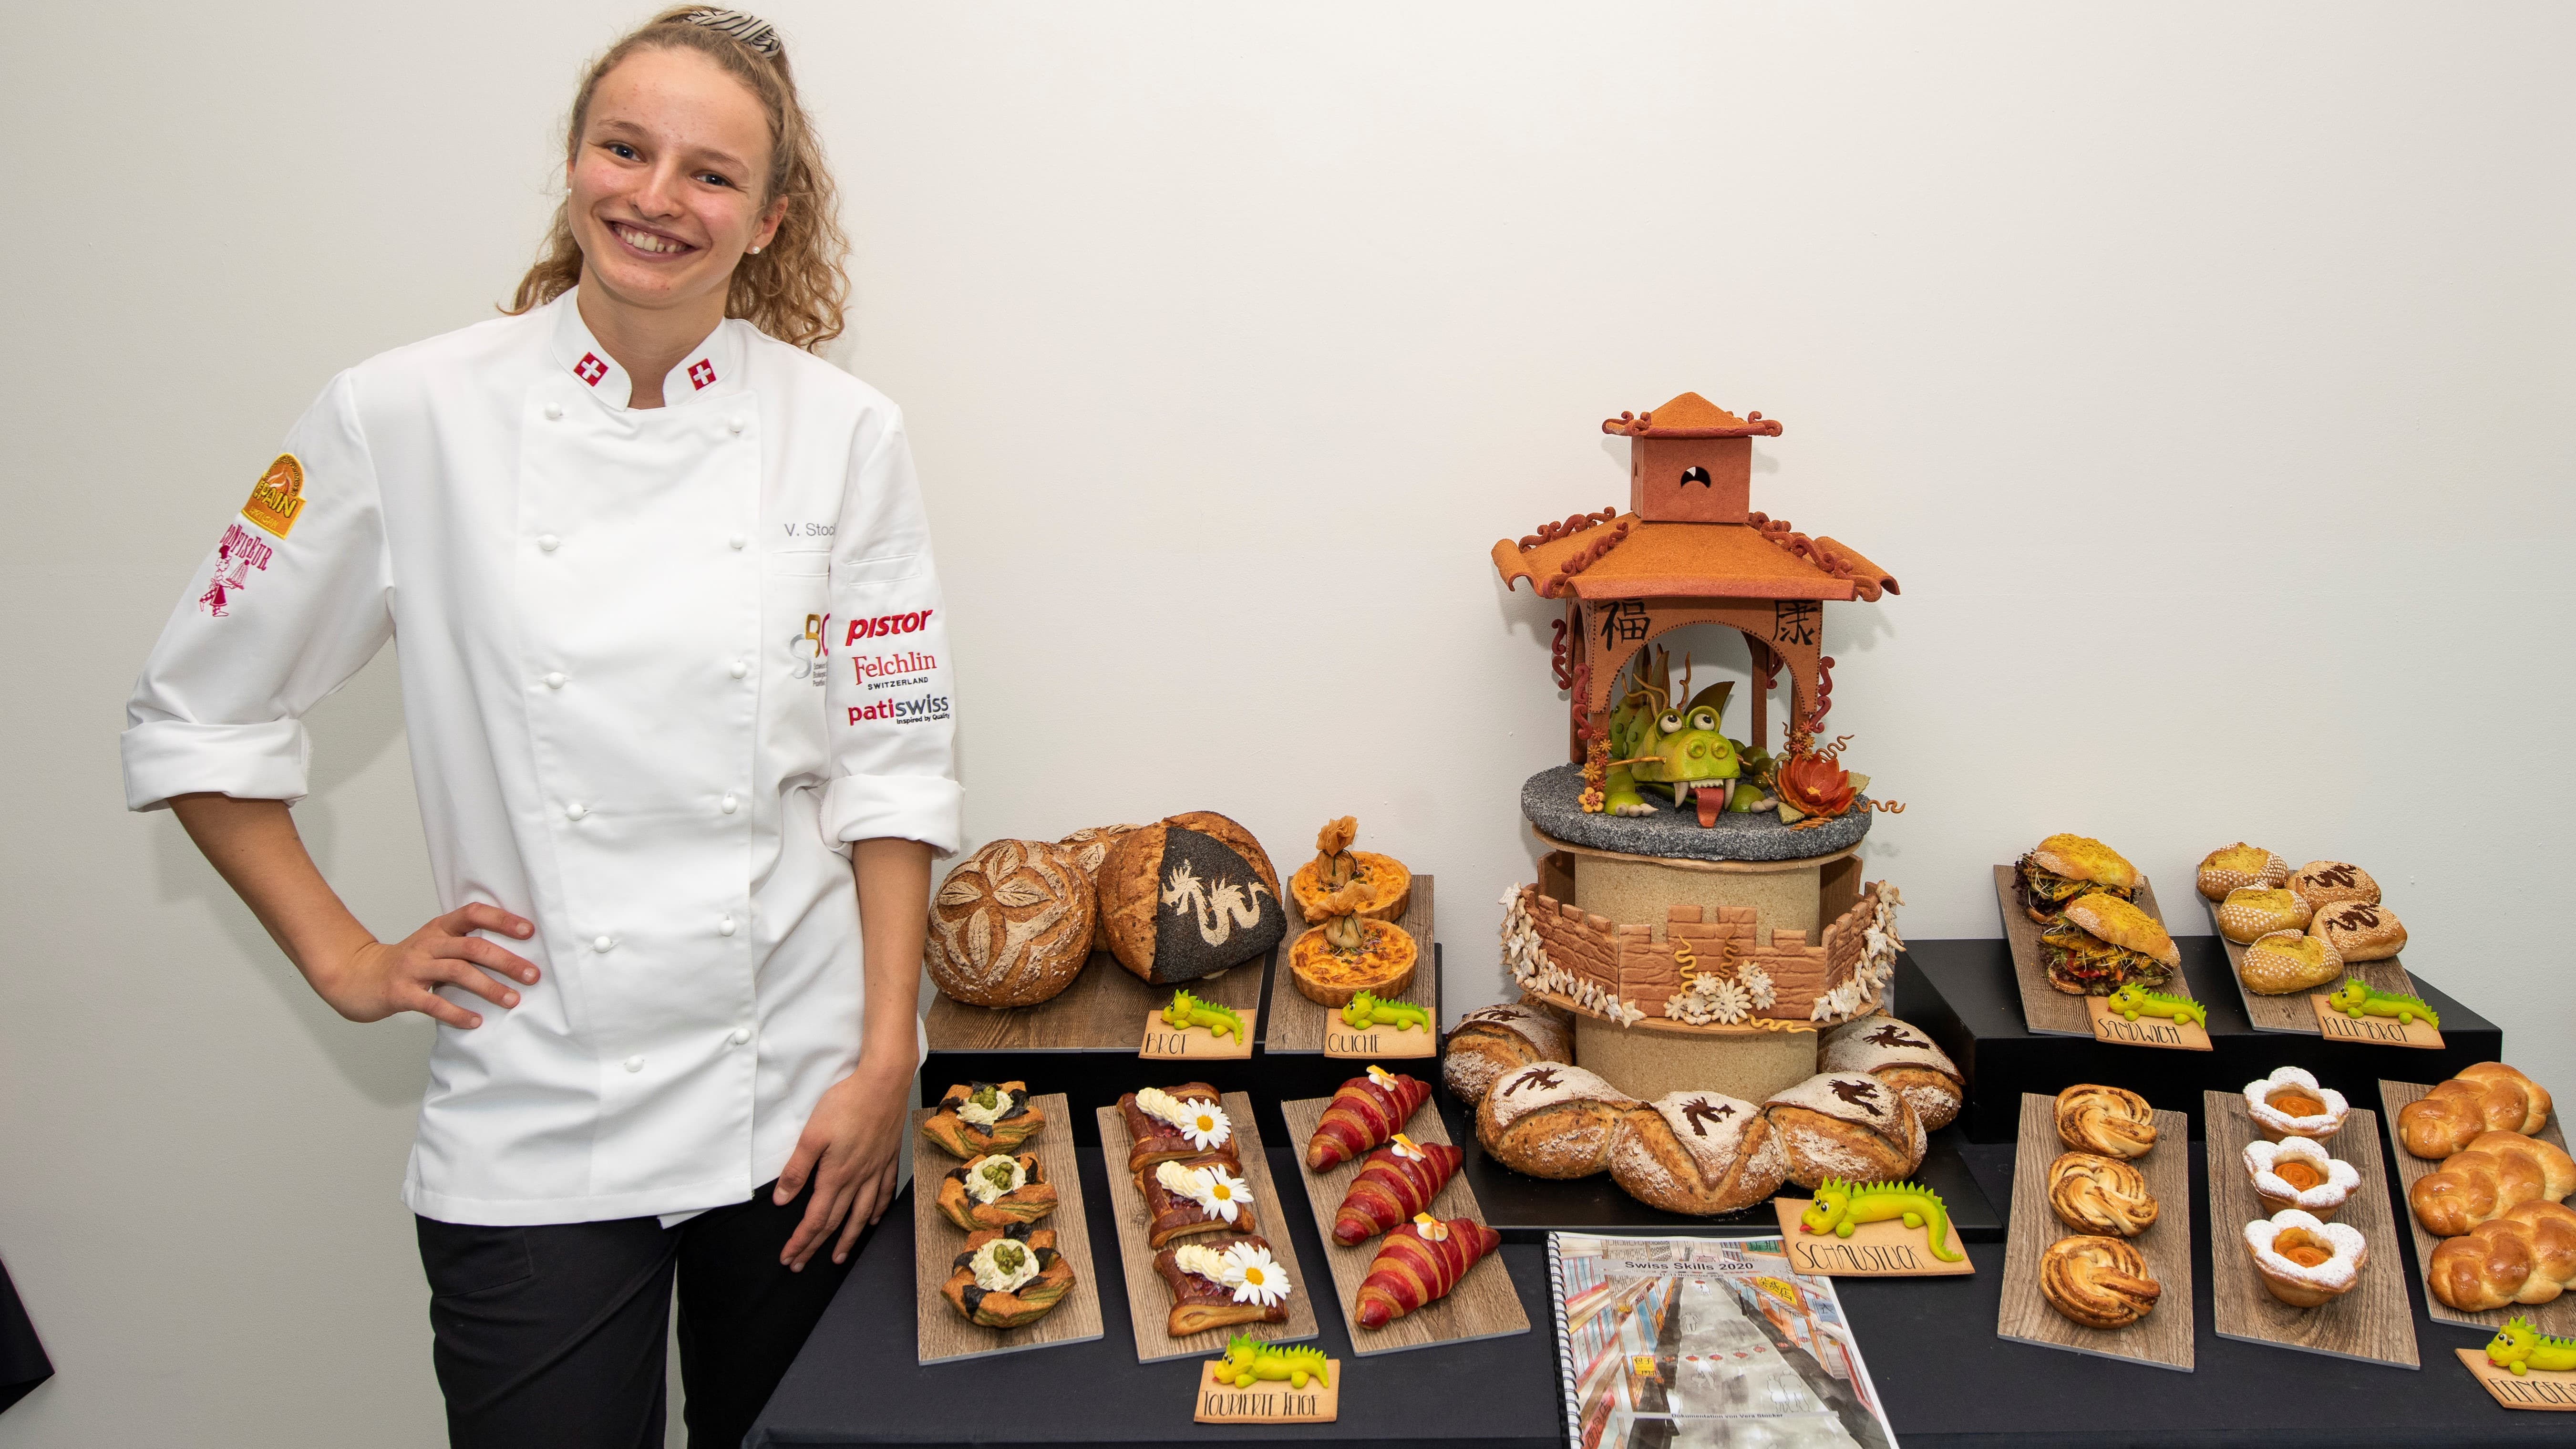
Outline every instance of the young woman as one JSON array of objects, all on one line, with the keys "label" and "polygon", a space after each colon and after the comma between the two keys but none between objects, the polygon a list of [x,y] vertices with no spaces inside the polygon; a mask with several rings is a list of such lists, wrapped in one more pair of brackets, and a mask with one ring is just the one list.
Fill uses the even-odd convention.
[{"label": "young woman", "polygon": [[[267,467],[169,620],[131,701],[122,759],[132,808],[169,807],[324,1000],[358,1022],[418,1010],[440,1023],[403,1196],[416,1215],[451,1435],[457,1445],[659,1445],[666,1322],[675,1278],[691,1443],[737,1445],[891,1197],[918,1052],[916,1003],[931,855],[959,841],[943,616],[922,507],[896,407],[810,352],[839,333],[844,292],[833,188],[775,32],[738,11],[670,10],[614,45],[588,72],[571,111],[564,205],[508,316],[376,357],[334,378]],[[397,635],[410,749],[442,915],[399,939],[380,940],[346,911],[303,848],[287,809],[307,788],[303,714]]]}]

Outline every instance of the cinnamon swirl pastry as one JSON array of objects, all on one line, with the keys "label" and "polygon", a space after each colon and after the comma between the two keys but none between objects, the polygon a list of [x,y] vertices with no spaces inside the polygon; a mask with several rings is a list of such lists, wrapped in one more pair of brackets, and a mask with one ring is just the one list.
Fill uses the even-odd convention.
[{"label": "cinnamon swirl pastry", "polygon": [[2062,1142],[2071,1149],[2124,1159],[2141,1157],[2153,1147],[2158,1136],[2151,1107],[2141,1096],[2122,1088],[2085,1083],[2066,1089],[2056,1098],[2055,1123]]},{"label": "cinnamon swirl pastry", "polygon": [[2081,1234],[2062,1239],[2042,1251],[2038,1273],[2041,1291],[2050,1306],[2076,1324],[2097,1329],[2116,1329],[2137,1322],[2155,1307],[2162,1288],[2148,1273],[2142,1255],[2124,1239]]},{"label": "cinnamon swirl pastry", "polygon": [[2047,1193],[2049,1205],[2063,1223],[2081,1233],[2135,1237],[2157,1221],[2159,1209],[2140,1170],[2126,1161],[2083,1152],[2069,1152],[2055,1159],[2049,1170]]}]

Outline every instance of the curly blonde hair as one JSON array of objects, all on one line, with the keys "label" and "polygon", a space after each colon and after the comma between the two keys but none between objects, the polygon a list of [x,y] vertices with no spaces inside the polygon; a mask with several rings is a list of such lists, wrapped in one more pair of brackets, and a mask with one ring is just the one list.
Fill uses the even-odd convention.
[{"label": "curly blonde hair", "polygon": [[[611,46],[586,71],[571,111],[566,138],[567,160],[578,153],[588,107],[601,80],[628,56],[646,48],[685,49],[707,56],[757,96],[768,117],[772,150],[762,207],[783,198],[788,202],[783,220],[767,248],[740,259],[731,276],[725,314],[749,320],[767,335],[815,352],[842,333],[849,284],[842,265],[849,244],[837,218],[837,191],[812,122],[802,105],[783,45],[764,27],[766,54],[731,30],[695,21],[708,7],[685,5],[667,9]],[[525,273],[504,312],[515,316],[551,301],[578,284],[584,260],[569,222],[569,198],[558,207],[536,263]]]}]

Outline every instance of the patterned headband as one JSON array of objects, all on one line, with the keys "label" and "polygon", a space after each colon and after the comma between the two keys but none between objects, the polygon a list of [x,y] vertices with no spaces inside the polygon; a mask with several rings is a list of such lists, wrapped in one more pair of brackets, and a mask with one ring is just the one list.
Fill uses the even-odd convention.
[{"label": "patterned headband", "polygon": [[697,9],[675,17],[678,21],[697,25],[730,36],[763,57],[775,55],[781,49],[781,42],[773,26],[758,17],[736,10],[709,7]]}]

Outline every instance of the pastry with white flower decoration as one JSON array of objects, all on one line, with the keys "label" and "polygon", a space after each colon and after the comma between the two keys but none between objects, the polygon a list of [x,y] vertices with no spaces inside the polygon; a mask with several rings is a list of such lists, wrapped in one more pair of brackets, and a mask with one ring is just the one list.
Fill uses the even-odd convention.
[{"label": "pastry with white flower decoration", "polygon": [[2303,1308],[2318,1307],[2352,1290],[2368,1257],[2366,1240],[2359,1230],[2347,1224],[2325,1222],[2307,1212],[2292,1207],[2246,1225],[2243,1238],[2259,1278],[2272,1296],[2287,1305]]},{"label": "pastry with white flower decoration", "polygon": [[1152,1262],[1174,1297],[1165,1331],[1176,1339],[1217,1328],[1246,1323],[1285,1323],[1289,1315],[1284,1302],[1294,1290],[1267,1240],[1252,1234],[1224,1234],[1190,1238],[1160,1250]]},{"label": "pastry with white flower decoration", "polygon": [[1926,1131],[1938,1130],[1954,1120],[1962,1106],[1963,1076],[1951,1058],[1923,1031],[1891,1016],[1874,1014],[1824,1032],[1820,1040],[1819,1067],[1826,1072],[1867,1072],[1901,1092],[1914,1107]]},{"label": "pastry with white flower decoration", "polygon": [[942,1215],[961,1229],[1000,1228],[1037,1221],[1054,1211],[1058,1201],[1057,1188],[1045,1179],[1042,1166],[1034,1154],[1008,1155],[992,1154],[972,1159],[943,1175],[937,1188],[936,1204]]},{"label": "pastry with white flower decoration", "polygon": [[2244,1093],[2252,1121],[2267,1141],[2278,1142],[2289,1137],[2311,1138],[2321,1142],[2332,1138],[2342,1127],[2350,1107],[2341,1093],[2320,1086],[2313,1074],[2302,1068],[2287,1065],[2246,1086]]},{"label": "pastry with white flower decoration", "polygon": [[1259,1234],[1260,1228],[1251,1189],[1240,1173],[1240,1163],[1230,1154],[1213,1154],[1158,1163],[1137,1173],[1136,1182],[1147,1211],[1149,1246],[1158,1249],[1178,1238],[1225,1232]]},{"label": "pastry with white flower decoration", "polygon": [[1233,1127],[1215,1088],[1203,1082],[1190,1082],[1166,1089],[1149,1087],[1120,1096],[1118,1106],[1129,1135],[1128,1171],[1139,1172],[1160,1162],[1215,1153],[1240,1162]]},{"label": "pastry with white flower decoration", "polygon": [[2259,1199],[2267,1211],[2277,1212],[2295,1207],[2322,1220],[2331,1220],[2361,1183],[2360,1171],[2351,1164],[2331,1157],[2317,1141],[2302,1137],[2286,1137],[2279,1141],[2253,1141],[2244,1149],[2243,1160]]}]

